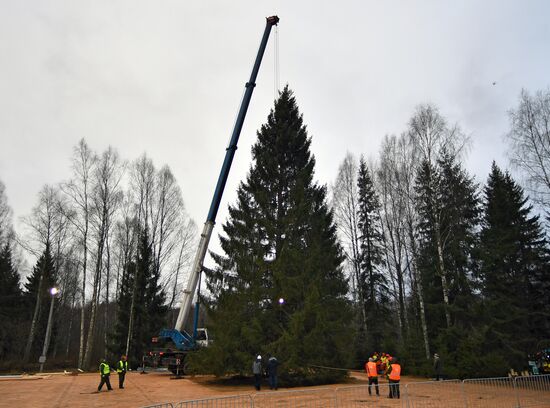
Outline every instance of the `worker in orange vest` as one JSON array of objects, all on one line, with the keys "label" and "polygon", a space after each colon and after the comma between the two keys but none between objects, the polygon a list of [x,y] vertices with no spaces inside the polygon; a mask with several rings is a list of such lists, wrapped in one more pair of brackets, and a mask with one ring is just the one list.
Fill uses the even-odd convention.
[{"label": "worker in orange vest", "polygon": [[368,389],[369,395],[372,395],[371,390],[372,383],[373,384],[375,384],[376,395],[379,396],[378,375],[377,370],[377,366],[373,358],[369,358],[369,360],[365,365],[365,369],[367,373],[368,377]]},{"label": "worker in orange vest", "polygon": [[399,387],[401,372],[401,367],[398,363],[396,357],[392,357],[392,362],[387,372],[389,380],[390,385],[389,386],[389,398],[395,398],[400,399],[400,391]]}]

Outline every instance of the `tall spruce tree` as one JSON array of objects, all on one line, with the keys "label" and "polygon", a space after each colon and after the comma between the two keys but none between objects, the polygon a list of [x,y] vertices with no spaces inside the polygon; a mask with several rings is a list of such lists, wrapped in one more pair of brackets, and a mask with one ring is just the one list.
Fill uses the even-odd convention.
[{"label": "tall spruce tree", "polygon": [[131,364],[139,363],[144,353],[150,345],[151,337],[159,333],[161,328],[165,325],[167,309],[165,304],[166,296],[160,281],[160,272],[156,271],[153,264],[153,252],[147,228],[143,227],[140,231],[135,258],[129,262],[122,276],[117,307],[117,315],[109,351],[115,357],[127,352]]},{"label": "tall spruce tree", "polygon": [[[435,349],[444,354],[448,367],[457,367],[460,356],[457,351],[461,343],[476,323],[474,302],[473,273],[474,267],[472,254],[477,242],[477,232],[480,214],[477,186],[453,156],[443,152],[433,167],[427,162],[422,163],[416,182],[416,200],[420,218],[419,228],[420,236],[420,258],[418,264],[421,272],[430,332],[430,339]],[[451,326],[447,325],[446,314],[451,317]],[[437,245],[441,245],[440,252]]]},{"label": "tall spruce tree", "polygon": [[484,214],[480,240],[479,271],[486,325],[485,350],[500,353],[501,361],[507,361],[512,367],[523,367],[525,355],[536,348],[538,342],[550,337],[549,319],[550,303],[549,295],[550,281],[548,252],[547,245],[542,232],[538,216],[532,215],[533,209],[523,191],[507,172],[502,172],[494,162],[484,192]]},{"label": "tall spruce tree", "polygon": [[22,294],[20,284],[20,276],[13,264],[12,257],[12,252],[10,244],[6,243],[0,251],[0,320],[3,322],[0,325],[0,359],[6,359],[20,351],[22,343],[18,333],[21,320],[22,306]]},{"label": "tall spruce tree", "polygon": [[385,327],[388,320],[389,292],[387,281],[380,268],[383,264],[382,237],[380,221],[380,203],[374,188],[372,177],[363,157],[361,157],[359,166],[357,183],[358,187],[359,202],[358,215],[360,250],[360,273],[358,286],[362,306],[365,310],[369,330],[366,335],[365,350],[361,357],[363,357],[374,350],[381,350],[383,333],[386,333]]},{"label": "tall spruce tree", "polygon": [[126,353],[126,348],[128,343],[129,327],[132,304],[132,296],[136,274],[136,265],[135,260],[130,260],[122,272],[117,300],[116,317],[112,333],[110,337],[110,343],[108,346],[108,350],[112,357],[117,357]]},{"label": "tall spruce tree", "polygon": [[283,364],[283,372],[290,373],[300,378],[313,377],[319,382],[332,376],[332,372],[319,371],[311,365],[347,366],[349,354],[351,310],[346,296],[348,288],[342,269],[343,255],[337,239],[332,213],[326,204],[326,189],[313,182],[315,160],[310,151],[311,142],[292,92],[286,86],[276,101],[266,123],[257,134],[258,139],[252,149],[253,162],[246,180],[238,188],[236,204],[229,207],[229,218],[223,226],[224,235],[220,236],[223,255],[213,255],[218,267],[207,275],[208,285],[213,295],[209,305],[212,331],[215,337],[213,344],[196,357],[203,369],[220,374],[230,372],[249,373],[255,354],[273,353]]}]

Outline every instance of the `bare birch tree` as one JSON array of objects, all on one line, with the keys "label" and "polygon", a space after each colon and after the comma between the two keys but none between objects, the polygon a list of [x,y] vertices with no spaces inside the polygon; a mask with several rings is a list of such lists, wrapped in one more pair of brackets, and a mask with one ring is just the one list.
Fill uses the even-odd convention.
[{"label": "bare birch tree", "polygon": [[[445,152],[453,156],[460,154],[465,147],[467,140],[457,126],[449,127],[437,108],[431,105],[420,105],[409,122],[409,129],[408,133],[414,146],[418,153],[419,163],[426,163],[428,171],[427,177],[429,185],[428,190],[435,191],[435,176],[432,172],[436,165],[437,159]],[[452,325],[450,310],[448,274],[444,261],[445,239],[442,235],[441,222],[441,206],[436,197],[431,195],[427,198],[431,208],[435,209],[432,215],[433,231],[437,255],[438,273],[441,279],[446,323],[448,328]]]},{"label": "bare birch tree", "polygon": [[78,235],[78,239],[81,249],[81,266],[82,270],[80,282],[81,282],[80,299],[81,310],[80,323],[80,337],[78,363],[78,367],[82,369],[85,350],[86,295],[87,274],[89,250],[89,237],[91,204],[91,195],[93,187],[92,174],[97,162],[97,156],[89,147],[83,138],[73,150],[73,155],[71,168],[73,173],[69,182],[62,184],[62,190],[71,200],[75,215],[72,219],[75,228]]},{"label": "bare birch tree", "polygon": [[[38,258],[44,249],[48,246],[51,248],[57,243],[58,248],[63,247],[66,236],[66,230],[67,225],[66,216],[67,211],[63,207],[63,203],[61,197],[59,188],[47,185],[40,190],[38,203],[32,210],[30,216],[26,217],[22,219],[23,223],[27,229],[26,240],[19,242],[25,249]],[[32,346],[35,337],[36,327],[41,307],[42,292],[46,289],[43,286],[43,280],[44,271],[41,269],[33,316],[23,358],[25,364],[29,360]],[[55,253],[56,258],[60,256],[60,248]],[[59,261],[55,259],[56,265],[59,265]]]},{"label": "bare birch tree", "polygon": [[9,240],[13,233],[12,220],[12,211],[8,203],[4,184],[0,179],[0,248]]},{"label": "bare birch tree", "polygon": [[332,187],[332,206],[334,210],[335,221],[343,244],[345,256],[352,272],[351,275],[353,286],[355,290],[353,295],[358,298],[361,312],[361,322],[365,335],[368,329],[367,323],[365,295],[363,292],[363,286],[360,282],[361,269],[360,248],[358,224],[358,219],[357,215],[359,210],[357,181],[358,171],[357,160],[349,151],[341,164],[340,164],[337,177]]},{"label": "bare birch tree", "polygon": [[93,173],[94,184],[93,197],[93,206],[91,214],[91,224],[94,230],[95,246],[95,263],[93,281],[93,288],[91,300],[90,319],[88,328],[86,345],[83,364],[86,369],[90,366],[92,353],[95,325],[96,325],[98,305],[100,297],[100,288],[106,244],[112,223],[110,221],[121,199],[121,188],[120,184],[123,173],[123,166],[117,152],[110,146],[100,157]]},{"label": "bare birch tree", "polygon": [[537,91],[534,95],[529,94],[526,90],[522,90],[518,107],[509,112],[511,128],[507,135],[510,146],[509,152],[511,163],[525,175],[527,187],[536,201],[544,207],[545,211],[549,213],[550,197],[550,89]]},{"label": "bare birch tree", "polygon": [[404,221],[406,209],[406,198],[401,191],[401,171],[398,161],[396,136],[385,138],[382,146],[377,174],[377,181],[381,205],[381,215],[386,262],[396,298],[400,340],[403,341],[404,332],[408,331],[408,323],[405,303],[406,289],[406,268],[408,261],[406,254],[407,236]]}]

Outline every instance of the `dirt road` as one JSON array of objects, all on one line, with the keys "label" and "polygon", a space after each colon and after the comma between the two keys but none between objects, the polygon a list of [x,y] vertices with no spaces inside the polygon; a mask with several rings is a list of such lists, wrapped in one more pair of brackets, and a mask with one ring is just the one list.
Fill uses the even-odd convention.
[{"label": "dirt road", "polygon": [[[161,402],[175,401],[241,394],[256,394],[252,384],[234,385],[220,385],[212,382],[213,377],[201,376],[176,380],[170,379],[171,375],[164,373],[151,373],[146,375],[130,372],[126,376],[125,389],[118,389],[116,374],[110,376],[114,391],[107,392],[104,387],[103,392],[97,393],[99,374],[81,374],[77,376],[59,375],[53,375],[43,379],[17,379],[0,381],[0,407],[31,407],[36,408],[45,407],[70,407],[74,408],[114,406],[118,408],[127,407],[139,407]],[[357,378],[352,378],[348,385],[354,385],[365,384],[366,378],[359,373]],[[312,391],[318,388],[335,388],[343,384],[319,387],[293,388],[292,392],[301,389]],[[264,388],[260,393],[272,393],[269,389]]]},{"label": "dirt road", "polygon": [[[318,401],[334,401],[335,389],[338,388],[338,406],[389,408],[401,407],[401,400],[387,399],[388,389],[385,380],[381,380],[380,397],[368,395],[366,375],[354,372],[351,379],[344,384],[338,384],[316,387],[293,388],[288,390],[281,389],[276,393],[265,388],[257,394],[251,384],[229,385],[215,383],[211,376],[198,376],[173,381],[168,373],[151,373],[146,375],[130,372],[126,376],[125,390],[118,389],[118,380],[116,374],[112,375],[113,391],[97,393],[99,374],[81,374],[77,376],[61,375],[54,375],[41,379],[0,379],[0,407],[69,407],[74,408],[115,406],[119,408],[126,407],[137,408],[157,403],[237,395],[251,395],[254,400],[254,406],[263,407],[278,406],[282,403],[289,406],[301,406],[307,401],[317,401],[315,406],[320,406]],[[409,384],[410,402],[412,407],[448,408],[463,407],[463,392],[460,382],[430,383],[421,383],[421,378],[402,378],[401,391],[404,395],[405,384]],[[493,407],[504,408],[517,406],[514,393],[506,389],[490,387],[475,388],[471,385],[465,388],[468,395],[468,406],[477,408]],[[550,407],[550,392],[540,390],[536,392],[524,392],[526,405],[535,407]],[[242,405],[237,403],[232,406]]]}]

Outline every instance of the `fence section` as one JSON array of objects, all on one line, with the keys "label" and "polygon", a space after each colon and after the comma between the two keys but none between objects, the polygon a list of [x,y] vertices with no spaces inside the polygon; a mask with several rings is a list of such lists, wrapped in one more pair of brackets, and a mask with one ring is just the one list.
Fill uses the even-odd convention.
[{"label": "fence section", "polygon": [[514,378],[506,377],[482,379],[452,380],[408,383],[400,386],[401,399],[388,399],[391,386],[386,383],[378,385],[379,395],[377,395],[375,385],[370,386],[366,385],[332,388],[314,388],[303,390],[288,391],[262,392],[249,395],[240,395],[151,405],[143,408],[389,408],[523,408],[538,407],[550,408],[550,375],[540,375]]},{"label": "fence section", "polygon": [[465,404],[465,398],[462,381],[458,380],[446,380],[444,381],[416,382],[406,384],[404,392],[408,408],[437,408],[441,407],[450,408],[464,408]]},{"label": "fence section", "polygon": [[252,396],[253,406],[256,408],[336,408],[336,396],[333,388],[314,388],[307,390],[257,393]]},{"label": "fence section", "polygon": [[403,389],[401,385],[401,399],[394,398],[393,400],[388,400],[390,388],[389,389],[389,384],[381,384],[377,386],[373,385],[369,386],[367,385],[343,387],[335,389],[337,408],[372,408],[405,407],[404,400]]},{"label": "fence section", "polygon": [[539,376],[515,377],[515,385],[518,396],[520,407],[546,407],[550,406],[550,375],[537,375]]},{"label": "fence section", "polygon": [[235,395],[237,396],[232,396],[212,398],[185,401],[174,403],[173,408],[251,408],[254,406],[252,399],[250,395]]},{"label": "fence section", "polygon": [[510,377],[501,377],[499,378],[473,379],[464,380],[463,385],[468,408],[517,408],[519,405],[518,394],[515,385],[514,379]]}]

